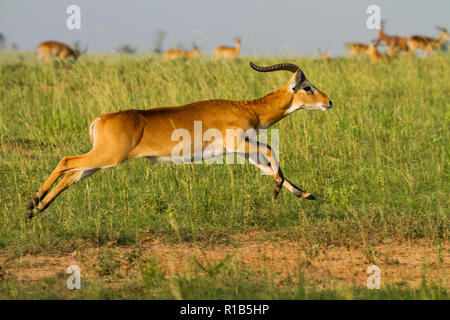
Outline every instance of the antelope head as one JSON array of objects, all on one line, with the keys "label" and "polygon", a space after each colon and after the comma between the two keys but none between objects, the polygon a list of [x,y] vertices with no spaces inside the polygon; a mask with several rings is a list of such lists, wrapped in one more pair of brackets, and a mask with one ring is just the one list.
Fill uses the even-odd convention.
[{"label": "antelope head", "polygon": [[81,43],[80,41],[76,41],[74,44],[73,56],[74,60],[78,60],[77,59],[81,54],[85,54],[87,52],[88,48],[87,44],[83,50],[82,51],[80,44]]},{"label": "antelope head", "polygon": [[193,48],[188,54],[190,58],[193,57],[200,56],[201,54],[199,48],[194,44]]},{"label": "antelope head", "polygon": [[287,85],[287,89],[292,95],[292,102],[288,110],[288,114],[299,109],[312,110],[319,110],[326,111],[332,107],[332,102],[326,95],[311,84],[306,78],[304,73],[297,65],[288,63],[279,64],[267,67],[261,67],[257,66],[252,62],[250,62],[250,66],[255,70],[261,72],[270,72],[280,70],[286,70],[294,73]]}]

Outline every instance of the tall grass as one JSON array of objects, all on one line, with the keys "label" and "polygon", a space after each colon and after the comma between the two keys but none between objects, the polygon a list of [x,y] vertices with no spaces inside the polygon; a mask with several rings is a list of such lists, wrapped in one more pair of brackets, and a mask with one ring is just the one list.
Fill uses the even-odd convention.
[{"label": "tall grass", "polygon": [[24,220],[28,201],[64,155],[80,154],[89,151],[88,124],[98,114],[133,108],[138,109],[180,105],[199,100],[215,98],[232,99],[250,99],[260,97],[284,85],[291,75],[285,72],[263,74],[253,71],[248,65],[249,59],[215,62],[209,58],[164,63],[156,56],[131,57],[86,57],[75,64],[61,63],[45,66],[16,62],[12,58],[0,65],[0,248],[11,253],[31,253],[72,250],[81,244],[100,245],[113,241],[119,244],[137,244],[145,231],[167,241],[227,241],[229,234],[262,231],[281,237],[297,239],[307,246],[336,244],[341,245],[390,239],[404,240],[421,238],[448,239],[449,233],[449,104],[449,55],[435,54],[428,59],[405,58],[373,65],[367,59],[326,61],[310,59],[253,58],[260,65],[291,61],[300,65],[310,81],[333,100],[333,109],[327,112],[300,111],[274,125],[280,130],[280,163],[286,177],[319,198],[315,202],[300,200],[284,190],[275,202],[272,198],[273,181],[249,165],[196,165],[194,170],[188,165],[151,165],[147,160],[135,160],[116,168],[103,170],[73,186],[59,196],[49,209],[28,223]]}]

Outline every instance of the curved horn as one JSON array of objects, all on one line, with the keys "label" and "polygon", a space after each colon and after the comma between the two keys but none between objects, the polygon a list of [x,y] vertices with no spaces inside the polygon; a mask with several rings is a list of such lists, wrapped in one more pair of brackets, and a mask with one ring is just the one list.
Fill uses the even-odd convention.
[{"label": "curved horn", "polygon": [[250,66],[255,70],[259,72],[271,72],[281,70],[291,71],[293,73],[298,72],[296,71],[301,70],[297,65],[289,63],[285,63],[273,65],[271,66],[263,67],[255,65],[253,62],[249,62]]}]

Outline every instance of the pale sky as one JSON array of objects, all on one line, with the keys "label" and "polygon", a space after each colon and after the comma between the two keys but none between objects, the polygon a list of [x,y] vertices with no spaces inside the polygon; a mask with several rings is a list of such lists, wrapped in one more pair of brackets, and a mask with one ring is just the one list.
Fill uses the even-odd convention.
[{"label": "pale sky", "polygon": [[[113,52],[113,46],[129,44],[143,52],[152,50],[156,30],[164,30],[167,34],[162,49],[168,49],[180,44],[189,49],[194,41],[204,54],[212,54],[216,45],[234,45],[234,37],[242,37],[242,55],[276,55],[285,56],[291,54],[305,55],[316,54],[319,47],[324,51],[332,50],[333,55],[342,55],[345,41],[359,41],[367,43],[377,37],[377,30],[368,30],[366,26],[367,15],[366,10],[369,5],[379,5],[382,18],[387,20],[385,33],[405,36],[415,34],[421,34],[437,37],[438,33],[434,28],[438,25],[450,29],[449,19],[450,7],[450,0],[382,0],[278,0],[274,1],[258,0],[227,0],[223,1],[211,0],[130,0],[124,1],[96,0],[0,0],[0,31],[6,38],[8,45],[15,42],[21,50],[34,50],[37,44],[45,40],[57,40],[69,43],[74,40],[80,40],[89,46],[89,52]],[[70,30],[66,27],[67,7],[73,3],[81,7],[81,30]]]}]

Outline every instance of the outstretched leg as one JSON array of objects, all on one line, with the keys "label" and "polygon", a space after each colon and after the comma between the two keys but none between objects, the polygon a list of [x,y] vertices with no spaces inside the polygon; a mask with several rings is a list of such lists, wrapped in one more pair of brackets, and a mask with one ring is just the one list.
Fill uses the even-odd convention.
[{"label": "outstretched leg", "polygon": [[[113,167],[123,162],[124,159],[102,159],[102,152],[96,152],[93,150],[84,155],[72,156],[68,156],[64,157],[46,180],[30,202],[28,208],[28,214],[29,218],[46,209],[51,202],[63,191],[71,185],[103,168],[109,167]],[[62,175],[66,175],[63,178],[50,193],[48,193],[53,185]]]},{"label": "outstretched leg", "polygon": [[45,210],[57,196],[71,185],[91,175],[101,169],[90,169],[92,170],[76,171],[71,171],[64,174],[63,178],[59,182],[40,202],[33,206],[30,205],[28,209],[28,218],[30,219],[38,213]]},{"label": "outstretched leg", "polygon": [[275,179],[276,183],[273,192],[276,199],[283,186],[291,192],[299,197],[311,200],[316,199],[313,195],[300,189],[286,179],[285,179],[276,159],[274,152],[270,146],[261,142],[251,140],[247,138],[240,147],[237,152],[249,159],[250,163],[255,165],[268,175]]},{"label": "outstretched leg", "polygon": [[[70,156],[63,157],[60,162],[40,188],[31,201],[28,208],[28,216],[32,217],[47,208],[52,201],[64,190],[74,183],[92,174],[100,169],[117,166],[127,160],[139,156],[132,153],[142,138],[143,129],[130,132],[129,131],[139,125],[138,121],[130,121],[129,114],[125,113],[123,114],[114,114],[109,118],[116,119],[112,122],[108,122],[108,115],[104,115],[96,118],[91,122],[90,129],[91,140],[93,145],[93,149],[84,155]],[[59,183],[50,191],[52,187],[61,176],[64,176]]]},{"label": "outstretched leg", "polygon": [[[301,197],[310,200],[315,200],[316,198],[310,193],[304,191],[295,185],[285,178],[282,186],[286,188],[292,193],[298,197]],[[253,164],[259,168],[267,175],[274,177],[274,174],[270,164],[256,163],[250,159],[249,161]]]},{"label": "outstretched leg", "polygon": [[80,155],[78,156],[69,156],[63,157],[60,162],[40,188],[33,197],[34,198],[30,201],[28,209],[33,209],[45,196],[52,186],[60,177],[62,175],[67,171],[76,168],[76,164],[75,161],[85,156],[84,155]]}]

